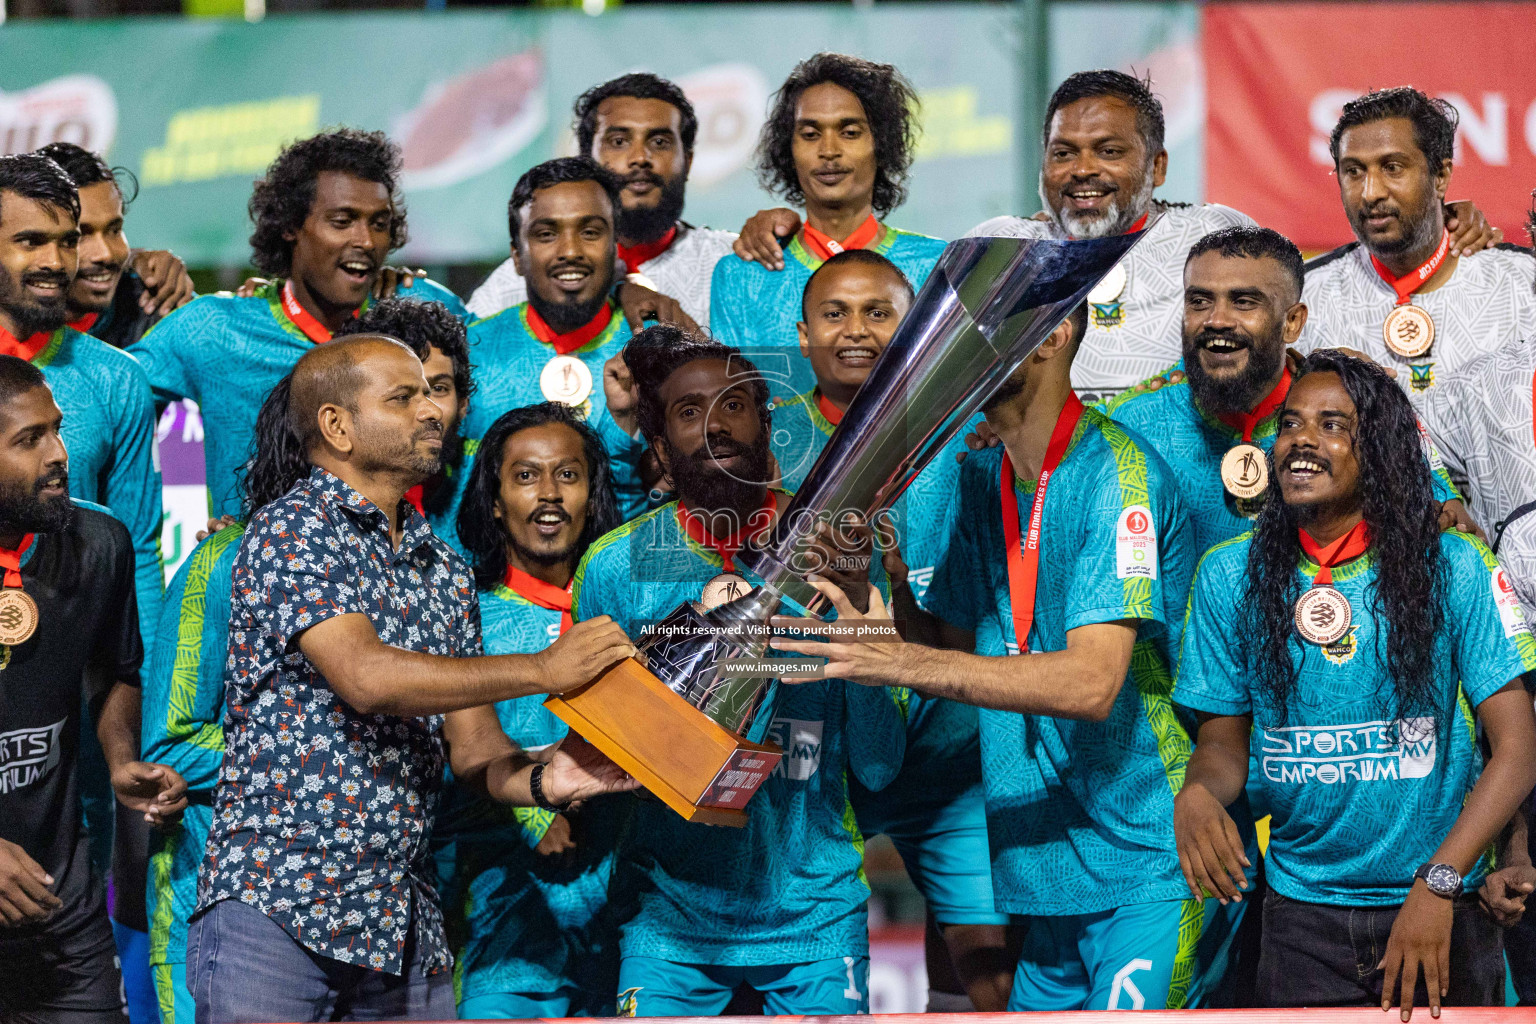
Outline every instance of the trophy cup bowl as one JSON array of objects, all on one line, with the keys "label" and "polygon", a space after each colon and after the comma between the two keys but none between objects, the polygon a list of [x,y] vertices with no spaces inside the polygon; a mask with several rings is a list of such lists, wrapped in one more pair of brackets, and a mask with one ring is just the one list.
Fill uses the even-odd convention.
[{"label": "trophy cup bowl", "polygon": [[760,581],[748,594],[708,611],[695,602],[684,603],[636,646],[640,652],[574,691],[550,698],[544,705],[687,820],[738,827],[746,822],[745,805],[782,759],[779,748],[746,740],[774,695],[775,679],[730,666],[762,657],[770,635],[769,621],[786,598],[815,615],[824,612],[826,601],[804,578],[822,567],[813,545],[822,526],[857,518],[874,523],[1007,378],[1141,238],[1143,232],[1084,241],[985,237],[966,238],[950,243],[799,489],[765,537],[743,548],[736,560]]}]

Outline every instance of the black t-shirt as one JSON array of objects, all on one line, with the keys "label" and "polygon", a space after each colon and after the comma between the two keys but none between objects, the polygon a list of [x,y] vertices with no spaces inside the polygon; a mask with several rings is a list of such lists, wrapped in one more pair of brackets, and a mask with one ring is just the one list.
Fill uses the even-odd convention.
[{"label": "black t-shirt", "polygon": [[55,879],[54,890],[69,908],[80,905],[91,884],[88,861],[74,856],[81,831],[81,812],[77,786],[76,757],[81,728],[82,701],[95,710],[116,680],[137,685],[143,655],[134,596],[134,559],[127,528],[98,508],[78,503],[71,527],[57,533],[37,534],[21,568],[23,588],[38,606],[39,622],[32,637],[11,649],[0,645],[0,803],[0,838],[18,844]]},{"label": "black t-shirt", "polygon": [[110,306],[100,316],[87,333],[117,348],[125,348],[138,342],[158,318],[147,315],[138,304],[146,290],[142,282],[134,272],[126,271],[121,276]]}]

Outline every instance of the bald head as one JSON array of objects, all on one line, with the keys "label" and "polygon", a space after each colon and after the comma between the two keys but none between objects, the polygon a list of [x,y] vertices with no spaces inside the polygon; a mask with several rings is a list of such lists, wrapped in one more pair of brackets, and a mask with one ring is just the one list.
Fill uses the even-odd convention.
[{"label": "bald head", "polygon": [[402,341],[383,335],[360,334],[341,337],[313,347],[301,357],[293,370],[289,414],[290,427],[308,452],[313,453],[324,440],[320,424],[320,412],[327,405],[339,406],[355,416],[359,410],[358,396],[369,383],[373,367],[383,368],[398,363],[402,356],[419,365],[419,359]]}]

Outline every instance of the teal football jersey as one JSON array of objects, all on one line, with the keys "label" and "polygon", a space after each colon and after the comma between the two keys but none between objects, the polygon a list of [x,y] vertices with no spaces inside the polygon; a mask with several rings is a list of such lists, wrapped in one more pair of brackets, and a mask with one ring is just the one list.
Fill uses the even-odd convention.
[{"label": "teal football jersey", "polygon": [[[902,769],[895,783],[876,793],[853,787],[860,826],[867,832],[897,833],[917,841],[928,828],[951,827],[959,819],[981,815],[980,787],[981,777],[975,709],[914,693],[907,708],[907,749]],[[891,509],[889,522],[909,571],[909,586],[922,604],[936,565],[941,562],[954,528],[955,494],[961,466],[955,455],[966,449],[963,431],[924,468]],[[773,449],[785,489],[796,491],[818,457],[835,428],[818,406],[816,393],[812,391],[773,403]],[[965,428],[973,430],[979,416]]]},{"label": "teal football jersey", "polygon": [[151,965],[185,963],[187,922],[196,904],[197,876],[211,825],[211,799],[223,758],[224,671],[227,660],[233,565],[244,527],[238,525],[225,528],[200,542],[177,571],[167,591],[154,652],[143,677],[142,708],[143,759],[173,767],[186,780],[190,799],[178,826],[153,832],[148,879]]},{"label": "teal football jersey", "polygon": [[[1227,451],[1243,439],[1239,431],[1200,409],[1194,402],[1187,377],[1177,383],[1165,384],[1154,391],[1130,389],[1109,400],[1101,410],[1142,436],[1173,471],[1193,522],[1198,553],[1249,530],[1262,504],[1262,499],[1240,502],[1227,492],[1221,480],[1221,462]],[[1256,425],[1251,442],[1267,453],[1273,448],[1277,433],[1278,411]],[[1437,455],[1430,455],[1438,501],[1458,497]],[[1163,373],[1184,372],[1182,360]]]},{"label": "teal football jersey", "polygon": [[[553,856],[536,852],[555,815],[539,808],[505,808],[451,786],[434,832],[434,843],[451,843],[453,868],[444,892],[448,934],[454,938],[459,999],[509,992],[531,994],[571,990],[586,992],[587,1002],[571,1009],[591,1013],[611,1008],[617,973],[617,933],[606,906],[615,845],[631,801],[628,797],[601,797],[568,816],[576,849]],[[559,638],[561,612],[535,605],[503,585],[480,595],[482,642],[487,655],[537,653]],[[561,741],[567,727],[543,706],[543,695],[500,702],[495,707],[505,733],[519,746],[532,751]],[[499,821],[502,828],[485,827]]]},{"label": "teal football jersey", "polygon": [[[656,800],[637,799],[634,822],[621,842],[613,889],[622,954],[688,963],[745,966],[779,965],[867,954],[866,900],[870,891],[862,870],[863,840],[847,796],[850,775],[876,790],[889,784],[901,762],[905,733],[896,691],[824,680],[772,688],[753,733],[784,748],[784,760],[748,804],[748,823],[741,829],[690,823]],[[720,555],[695,543],[677,524],[676,502],[663,505],[597,540],[578,568],[574,589],[576,620],[607,613],[634,637],[645,623],[662,619],[683,601],[697,599],[704,584],[721,571]]]},{"label": "teal football jersey", "polygon": [[[1128,619],[1140,622],[1128,674],[1106,722],[1089,722],[984,709],[979,712],[987,815],[997,907],[1010,913],[1044,915],[1093,913],[1130,904],[1188,898],[1172,836],[1172,806],[1191,748],[1190,731],[1171,704],[1172,675],[1187,592],[1197,555],[1192,527],[1172,473],[1144,442],[1091,408],[1084,412],[1063,459],[1050,478],[1042,516],[1039,571],[1030,648],[1035,651],[1063,651],[1070,629]],[[1000,494],[1001,447],[970,454],[961,470],[957,532],[927,594],[928,607],[940,617],[975,634],[976,653],[989,656],[1016,655]],[[1027,532],[1035,484],[1014,480],[1022,529]]]},{"label": "teal football jersey", "polygon": [[[1251,533],[1208,551],[1196,574],[1174,697],[1181,705],[1217,715],[1252,715],[1251,748],[1272,813],[1266,872],[1268,883],[1284,896],[1308,902],[1352,906],[1397,906],[1407,897],[1416,869],[1430,859],[1453,825],[1481,769],[1472,708],[1536,665],[1536,646],[1512,587],[1485,544],[1470,535],[1447,531],[1440,540],[1447,578],[1443,626],[1434,639],[1436,692],[1433,706],[1397,718],[1392,703],[1393,684],[1385,661],[1384,630],[1370,607],[1377,580],[1374,551],[1332,570],[1333,586],[1351,602],[1351,630],[1336,643],[1320,647],[1290,636],[1289,651],[1296,674],[1295,697],[1284,715],[1253,685],[1255,677],[1231,625],[1251,615],[1244,606]],[[1318,567],[1303,556],[1297,569],[1299,586],[1309,587]],[[1487,866],[1486,857],[1466,878],[1469,891],[1475,891]]]},{"label": "teal football jersey", "polygon": [[[552,345],[536,337],[528,323],[529,304],[525,302],[470,325],[468,341],[470,361],[474,369],[477,390],[459,430],[464,442],[463,457],[450,478],[451,490],[445,510],[432,516],[434,532],[459,548],[456,518],[479,445],[492,424],[508,411],[546,401],[539,379],[546,365],[558,355]],[[591,374],[591,391],[579,408],[609,450],[616,499],[625,518],[644,505],[637,467],[644,443],[620,430],[607,413],[603,384],[604,362],[621,352],[632,336],[624,316],[615,309],[607,327],[570,355],[582,362]]]},{"label": "teal football jersey", "polygon": [[128,529],[134,546],[137,608],[147,663],[153,652],[164,580],[161,558],[162,493],[153,398],[144,370],[133,358],[92,336],[65,327],[58,330],[32,361],[41,370],[63,415],[61,435],[69,456],[69,490],[73,497],[103,505]]},{"label": "teal football jersey", "polygon": [[[198,404],[204,428],[205,467],[211,515],[241,516],[237,472],[253,454],[256,417],[270,390],[314,343],[285,315],[280,296],[282,281],[273,281],[249,299],[226,294],[201,296],[165,317],[128,351],[141,362],[157,397],[163,400],[190,398]],[[426,279],[398,291],[398,297],[422,301],[439,301],[462,318],[466,311],[453,293]]]},{"label": "teal football jersey", "polygon": [[[796,234],[784,248],[784,270],[773,271],[729,253],[715,264],[710,291],[710,330],[720,342],[741,348],[767,380],[774,396],[788,397],[809,391],[816,383],[809,364],[799,353],[797,323],[802,320],[801,303],[806,282],[822,262],[805,246],[801,232]],[[866,248],[890,259],[917,289],[921,288],[946,245],[943,240],[884,226],[875,242]]]}]

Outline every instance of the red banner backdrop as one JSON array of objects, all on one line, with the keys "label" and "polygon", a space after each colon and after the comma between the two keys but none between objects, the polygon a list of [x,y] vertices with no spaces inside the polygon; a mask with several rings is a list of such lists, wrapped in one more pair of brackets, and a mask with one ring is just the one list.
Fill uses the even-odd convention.
[{"label": "red banner backdrop", "polygon": [[1523,227],[1536,179],[1536,72],[1531,41],[1536,39],[1536,3],[1212,3],[1203,7],[1203,43],[1206,74],[1205,193],[1210,200],[1232,206],[1286,235],[1306,250],[1329,249],[1352,239],[1333,176],[1327,138],[1345,102],[1371,89],[1409,84],[1451,101],[1461,114],[1450,199],[1472,198],[1513,243],[1530,244]]}]

